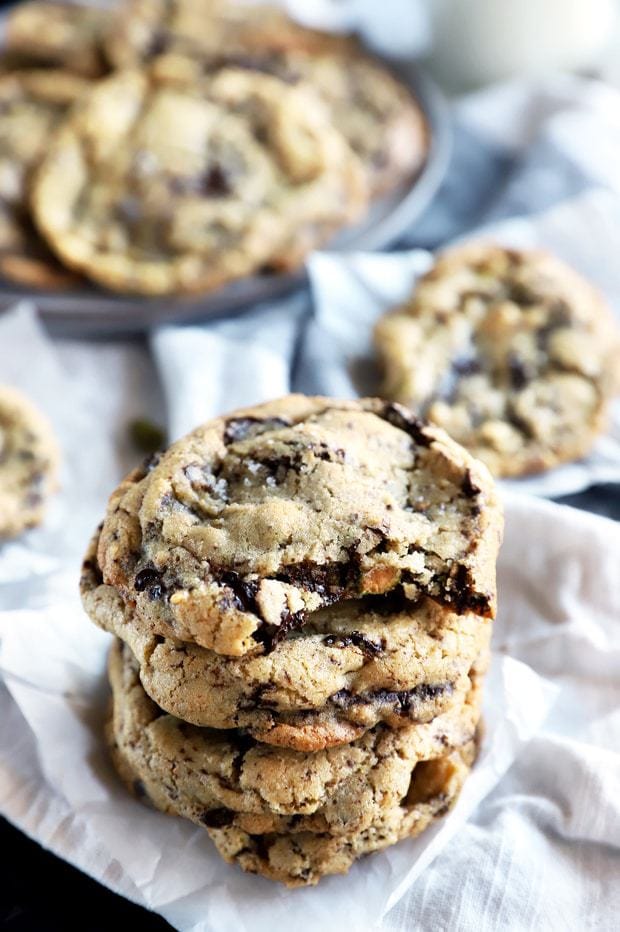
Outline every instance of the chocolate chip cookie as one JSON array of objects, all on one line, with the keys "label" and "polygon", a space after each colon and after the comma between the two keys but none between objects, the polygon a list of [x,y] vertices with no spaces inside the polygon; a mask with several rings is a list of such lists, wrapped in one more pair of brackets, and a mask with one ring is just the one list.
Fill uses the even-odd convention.
[{"label": "chocolate chip cookie", "polygon": [[26,529],[39,524],[43,517],[47,498],[56,487],[59,455],[57,445],[51,428],[44,416],[19,392],[6,386],[0,386],[0,540],[16,536]]},{"label": "chocolate chip cookie", "polygon": [[5,21],[5,46],[9,54],[18,56],[26,63],[58,67],[83,76],[95,78],[103,74],[107,68],[103,51],[104,38],[110,22],[110,12],[102,7],[74,3],[46,2],[40,0],[16,4],[9,12]]},{"label": "chocolate chip cookie", "polygon": [[[239,733],[197,728],[166,714],[148,698],[141,685],[137,664],[128,647],[117,640],[111,650],[109,672],[113,693],[113,711],[107,734],[118,771],[135,793],[162,810],[187,818],[207,828],[226,860],[237,860],[244,869],[257,871],[288,883],[315,883],[323,874],[346,870],[357,857],[422,830],[437,814],[444,813],[456,796],[469,766],[459,767],[459,760],[471,764],[475,734],[479,716],[479,684],[474,680],[464,704],[428,723],[391,731],[380,725],[352,744],[308,754],[259,744]],[[303,868],[294,857],[287,867],[278,854],[294,851],[300,846]],[[241,840],[249,842],[242,851]]]},{"label": "chocolate chip cookie", "polygon": [[51,133],[88,86],[88,82],[64,71],[26,70],[0,76],[0,275],[29,287],[60,289],[69,287],[77,283],[77,277],[63,268],[41,239],[32,223],[28,207],[28,191],[33,173],[47,149]]},{"label": "chocolate chip cookie", "polygon": [[437,427],[425,425],[401,405],[375,400],[341,401],[295,395],[211,420],[129,475],[111,496],[99,543],[98,558],[103,582],[117,590],[143,632],[195,643],[220,653],[240,656],[263,645],[267,650],[307,623],[309,614],[344,600],[395,593],[412,607],[425,594],[459,615],[470,613],[492,618],[495,608],[495,562],[501,535],[501,511],[489,471]]},{"label": "chocolate chip cookie", "polygon": [[499,476],[517,476],[543,470],[586,454],[605,425],[608,402],[619,386],[620,336],[609,309],[592,286],[559,260],[542,252],[512,250],[489,244],[473,244],[441,254],[433,268],[419,282],[408,304],[380,319],[375,332],[376,344],[385,370],[384,396],[407,404],[434,423],[440,425]]},{"label": "chocolate chip cookie", "polygon": [[291,267],[335,228],[356,218],[365,206],[367,194],[361,165],[339,133],[330,127],[323,103],[306,88],[288,86],[274,77],[227,68],[202,83],[184,77],[182,63],[168,57],[165,70],[154,65],[147,71],[121,71],[97,83],[51,140],[33,185],[32,202],[36,223],[56,253],[68,265],[113,290],[157,295],[206,291],[253,272],[267,262]]},{"label": "chocolate chip cookie", "polygon": [[484,670],[492,624],[470,613],[458,616],[427,598],[404,611],[402,601],[386,599],[385,604],[376,605],[371,598],[340,603],[309,615],[305,627],[267,653],[262,646],[240,658],[226,657],[196,645],[141,632],[130,609],[113,588],[102,584],[96,557],[97,534],[84,563],[81,587],[83,604],[92,621],[127,642],[139,665],[139,675],[145,691],[161,708],[192,724],[224,729],[245,728],[253,738],[266,743],[311,751],[352,741],[380,722],[396,729],[415,722],[428,722],[451,707],[462,704],[464,691],[469,690],[469,674],[474,665],[479,676]]}]

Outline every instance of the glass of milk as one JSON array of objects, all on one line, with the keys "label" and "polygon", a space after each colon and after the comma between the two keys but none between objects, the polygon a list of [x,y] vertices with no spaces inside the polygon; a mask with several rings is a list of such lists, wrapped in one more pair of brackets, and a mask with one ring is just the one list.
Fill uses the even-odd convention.
[{"label": "glass of milk", "polygon": [[597,65],[615,35],[618,6],[616,0],[429,0],[427,8],[432,19],[433,45],[430,62],[431,68],[448,89],[458,91],[515,76],[537,76],[559,69],[587,69]]}]

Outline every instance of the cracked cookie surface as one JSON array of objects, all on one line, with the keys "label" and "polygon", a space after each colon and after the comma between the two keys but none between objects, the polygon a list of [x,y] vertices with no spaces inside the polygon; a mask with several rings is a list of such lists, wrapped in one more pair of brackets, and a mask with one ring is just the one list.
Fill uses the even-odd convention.
[{"label": "cracked cookie surface", "polygon": [[170,57],[143,70],[120,71],[97,83],[54,136],[33,183],[32,206],[37,226],[66,265],[115,290],[156,295],[207,291],[259,270],[266,262],[283,269],[300,264],[307,251],[328,237],[333,230],[356,219],[368,201],[362,165],[339,133],[331,127],[324,103],[308,87],[290,87],[271,75],[255,75],[239,69],[224,69],[200,83],[185,75],[180,61]]},{"label": "cracked cookie surface", "polygon": [[385,315],[376,326],[375,339],[385,373],[383,395],[405,403],[441,427],[488,465],[494,475],[509,476],[537,472],[586,454],[605,425],[609,399],[620,388],[620,333],[607,306],[592,286],[556,258],[542,252],[519,251],[482,243],[462,247],[440,255],[431,271],[420,280],[408,304]]},{"label": "cracked cookie surface", "polygon": [[97,557],[104,583],[117,589],[143,632],[194,642],[222,654],[242,655],[262,644],[268,649],[305,624],[309,613],[347,599],[382,595],[396,590],[413,604],[426,594],[458,614],[469,612],[490,618],[495,610],[495,564],[503,522],[494,484],[486,469],[438,428],[424,425],[402,406],[376,400],[342,401],[296,395],[209,421],[131,474],[111,496],[100,537]]},{"label": "cracked cookie surface", "polygon": [[55,489],[59,457],[57,445],[51,427],[43,416],[28,399],[12,388],[0,385],[0,539],[14,537],[27,528],[33,527],[41,522],[48,496]]},{"label": "cracked cookie surface", "polygon": [[73,105],[88,88],[89,82],[65,71],[47,70],[22,70],[0,76],[0,275],[27,286],[54,289],[62,289],[76,284],[77,277],[63,268],[38,234],[32,222],[27,202],[32,175],[47,150],[51,134]]},{"label": "cracked cookie surface", "polygon": [[[162,712],[145,694],[139,679],[138,666],[129,649],[116,640],[110,654],[109,671],[114,703],[107,733],[113,759],[122,778],[139,797],[166,812],[187,818],[206,828],[226,860],[235,860],[243,867],[289,883],[314,883],[324,874],[346,870],[357,857],[422,830],[436,816],[446,811],[454,800],[474,756],[474,743],[479,716],[479,684],[475,681],[462,707],[435,718],[431,723],[391,731],[380,725],[352,744],[308,754],[259,744],[236,733],[197,728]],[[306,852],[301,864],[293,857],[286,872],[279,854],[294,851],[298,845]]]},{"label": "cracked cookie surface", "polygon": [[230,658],[198,646],[141,632],[117,591],[100,583],[95,537],[84,564],[81,587],[83,604],[92,621],[128,644],[139,665],[139,674],[145,692],[164,710],[192,724],[224,729],[243,728],[257,741],[309,751],[350,742],[381,721],[393,729],[429,720],[463,702],[473,665],[479,676],[485,669],[491,622],[468,613],[457,616],[428,598],[406,610],[394,599],[381,606],[371,599],[341,603],[310,615],[304,628],[265,653],[262,647],[240,658]]}]

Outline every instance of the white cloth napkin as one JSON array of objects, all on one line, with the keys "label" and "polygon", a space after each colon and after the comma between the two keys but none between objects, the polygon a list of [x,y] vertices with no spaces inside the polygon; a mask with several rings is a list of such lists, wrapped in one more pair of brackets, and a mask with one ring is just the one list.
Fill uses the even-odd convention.
[{"label": "white cloth napkin", "polygon": [[[290,891],[222,864],[202,830],[145,809],[122,789],[107,759],[101,732],[108,696],[104,672],[108,637],[88,623],[77,599],[78,554],[103,508],[101,489],[112,489],[121,468],[114,441],[124,434],[129,383],[150,382],[137,350],[117,351],[115,378],[107,381],[106,399],[93,411],[100,379],[95,373],[109,362],[110,345],[90,346],[90,380],[83,365],[76,366],[72,346],[53,347],[37,326],[30,308],[0,318],[0,347],[28,348],[30,366],[21,368],[20,386],[39,401],[60,429],[69,474],[46,527],[0,550],[0,679],[0,812],[38,841],[119,893],[164,915],[177,929],[213,932],[230,929],[257,932],[293,921],[302,932],[320,924],[327,929],[485,929],[586,928],[594,916],[596,928],[612,928],[620,905],[617,883],[620,835],[620,630],[618,626],[620,525],[522,495],[506,501],[507,532],[499,566],[500,610],[486,695],[486,733],[481,756],[454,812],[425,835],[361,861],[347,878],[330,878],[314,890]],[[11,352],[0,353],[0,382],[12,370]],[[39,374],[54,369],[45,394],[38,394]],[[72,476],[81,476],[80,504],[77,508]],[[62,410],[79,429],[63,429]]]}]

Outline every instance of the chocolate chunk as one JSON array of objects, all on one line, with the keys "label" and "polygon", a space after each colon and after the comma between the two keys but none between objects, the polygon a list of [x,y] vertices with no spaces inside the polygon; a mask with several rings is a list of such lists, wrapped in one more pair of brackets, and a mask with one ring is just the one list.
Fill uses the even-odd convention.
[{"label": "chocolate chunk", "polygon": [[486,593],[480,593],[474,592],[469,570],[466,566],[460,564],[454,568],[446,579],[439,580],[439,589],[438,598],[450,605],[459,615],[469,610],[487,617],[490,611],[491,605],[490,596]]},{"label": "chocolate chunk", "polygon": [[383,649],[383,645],[371,640],[359,632],[354,631],[347,635],[329,635],[323,638],[323,643],[328,646],[343,648],[352,645],[359,649],[368,657],[374,657],[381,653]]},{"label": "chocolate chunk", "polygon": [[462,484],[462,492],[469,498],[475,497],[481,492],[481,488],[473,482],[471,470],[467,468],[465,474]]},{"label": "chocolate chunk", "polygon": [[230,825],[234,820],[234,813],[230,810],[223,808],[217,808],[219,809],[207,810],[200,815],[200,821],[206,826],[210,828],[221,828]]},{"label": "chocolate chunk", "polygon": [[522,360],[516,355],[511,353],[508,358],[508,367],[510,378],[510,382],[513,389],[517,391],[521,390],[527,385],[530,380],[530,375],[526,366]]},{"label": "chocolate chunk", "polygon": [[167,589],[162,580],[163,574],[153,567],[146,567],[137,573],[134,582],[134,589],[138,592],[146,592],[151,600],[156,600],[162,598]]},{"label": "chocolate chunk", "polygon": [[405,407],[397,403],[385,403],[377,414],[393,426],[407,433],[419,446],[428,447],[432,444],[433,438],[428,436],[425,432],[427,427],[424,421],[419,418]]},{"label": "chocolate chunk", "polygon": [[233,571],[222,571],[212,566],[210,569],[212,575],[231,589],[234,595],[238,608],[245,611],[261,616],[256,601],[256,595],[258,591],[259,585],[258,581],[246,581],[237,573]]},{"label": "chocolate chunk", "polygon": [[256,641],[264,645],[266,653],[270,653],[286,636],[291,631],[303,626],[307,614],[303,611],[292,613],[286,609],[281,613],[281,620],[279,625],[264,624],[253,636]]},{"label": "chocolate chunk", "polygon": [[453,686],[450,682],[440,684],[421,684],[408,691],[391,691],[384,689],[372,692],[354,694],[346,689],[341,690],[330,697],[331,703],[345,710],[356,705],[375,703],[394,706],[396,713],[404,715],[415,709],[416,704],[430,700],[453,691]]}]

